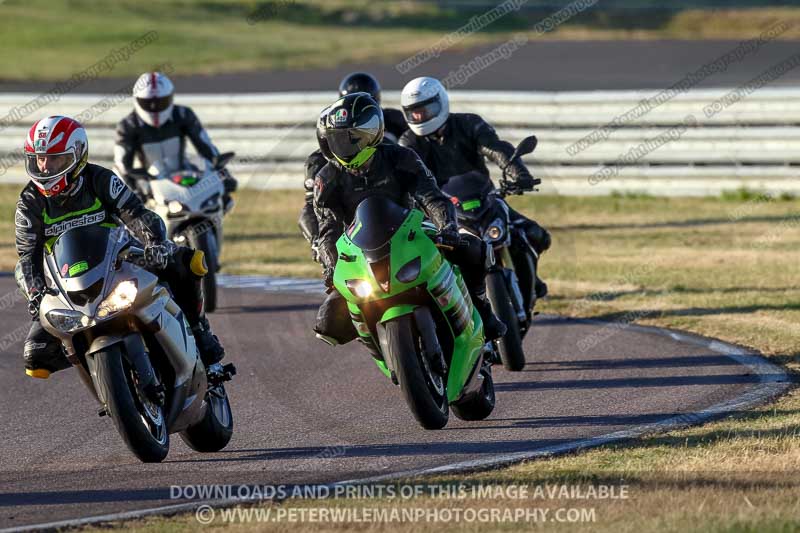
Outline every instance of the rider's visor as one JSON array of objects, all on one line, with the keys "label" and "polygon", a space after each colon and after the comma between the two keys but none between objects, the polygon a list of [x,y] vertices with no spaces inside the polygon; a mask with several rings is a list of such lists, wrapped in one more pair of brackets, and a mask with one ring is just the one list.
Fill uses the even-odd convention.
[{"label": "rider's visor", "polygon": [[158,113],[165,111],[172,104],[173,94],[161,97],[145,98],[136,98],[137,102],[140,107],[147,112]]},{"label": "rider's visor", "polygon": [[28,174],[37,181],[43,184],[58,178],[73,168],[77,164],[74,152],[70,151],[56,154],[38,154],[26,153],[26,165]]},{"label": "rider's visor", "polygon": [[376,114],[363,124],[354,127],[337,129],[335,128],[328,129],[325,133],[325,137],[330,151],[343,161],[350,161],[364,149],[374,143],[376,138],[380,131],[380,116]]},{"label": "rider's visor", "polygon": [[439,95],[437,95],[432,98],[421,102],[404,107],[403,110],[406,120],[410,124],[419,124],[427,122],[440,114],[442,107]]}]

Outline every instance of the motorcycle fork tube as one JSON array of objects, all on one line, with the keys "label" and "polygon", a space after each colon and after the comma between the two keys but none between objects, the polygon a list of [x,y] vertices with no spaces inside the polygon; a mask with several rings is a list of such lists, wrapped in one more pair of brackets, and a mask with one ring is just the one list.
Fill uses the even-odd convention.
[{"label": "motorcycle fork tube", "polygon": [[503,274],[506,280],[506,283],[509,288],[509,295],[518,319],[521,323],[526,320],[526,313],[524,309],[524,300],[514,268],[514,263],[510,253],[509,247],[505,246],[500,249],[500,255],[502,262]]}]

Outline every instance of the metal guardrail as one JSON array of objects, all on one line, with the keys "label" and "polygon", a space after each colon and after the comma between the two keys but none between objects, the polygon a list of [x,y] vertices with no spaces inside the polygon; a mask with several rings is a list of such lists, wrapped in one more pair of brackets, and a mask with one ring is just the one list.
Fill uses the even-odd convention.
[{"label": "metal guardrail", "polygon": [[[534,156],[525,159],[555,192],[594,194],[616,189],[653,190],[661,180],[668,184],[662,192],[696,194],[716,191],[723,182],[728,189],[743,186],[779,191],[800,191],[793,179],[800,171],[800,89],[762,88],[709,117],[707,107],[727,95],[731,89],[695,90],[673,96],[641,116],[633,112],[644,100],[655,97],[660,91],[603,91],[547,93],[521,92],[451,92],[451,110],[478,113],[497,127],[499,135],[513,143],[534,132],[541,140]],[[256,188],[299,187],[302,182],[302,161],[316,146],[312,124],[320,110],[334,99],[330,92],[223,95],[180,95],[177,102],[191,106],[202,119],[215,143],[223,150],[235,150],[239,156],[231,168],[248,185]],[[0,102],[0,182],[24,180],[22,166],[13,162],[31,122],[42,116],[59,113],[83,118],[88,129],[93,160],[109,166],[113,149],[115,124],[132,109],[129,98],[100,95],[66,95],[36,110],[30,103],[38,96],[29,94],[2,94]],[[617,117],[627,117],[609,136],[575,153],[567,148]],[[648,141],[685,122],[691,116],[693,126],[683,129],[675,138],[652,149],[639,149],[635,158],[623,157]],[[589,178],[605,166],[616,166],[614,176],[591,185]],[[384,105],[398,107],[398,92],[385,92]]]}]

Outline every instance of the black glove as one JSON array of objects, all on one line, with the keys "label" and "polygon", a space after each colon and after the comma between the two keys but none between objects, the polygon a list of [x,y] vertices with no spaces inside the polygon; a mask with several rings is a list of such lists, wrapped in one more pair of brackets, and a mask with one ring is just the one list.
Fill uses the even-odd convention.
[{"label": "black glove", "polygon": [[236,191],[238,187],[238,180],[236,180],[228,170],[227,168],[223,168],[218,170],[218,174],[223,184],[225,194],[229,194]]},{"label": "black glove", "polygon": [[460,235],[456,226],[451,223],[440,230],[435,236],[434,242],[440,247],[448,249],[454,249],[458,247],[460,243]]},{"label": "black glove", "polygon": [[147,267],[157,270],[164,270],[169,264],[178,248],[172,241],[167,240],[162,242],[146,246],[145,251],[145,260]]},{"label": "black glove", "polygon": [[323,272],[323,280],[324,284],[327,289],[332,289],[334,286],[333,280],[334,274],[334,267],[324,267]]},{"label": "black glove", "polygon": [[541,181],[532,177],[530,173],[526,172],[520,172],[516,177],[513,183],[515,187],[521,190],[528,191],[532,190]]},{"label": "black glove", "polygon": [[43,299],[46,292],[43,288],[33,287],[30,291],[28,295],[28,311],[32,318],[37,318],[39,314],[39,310]]}]

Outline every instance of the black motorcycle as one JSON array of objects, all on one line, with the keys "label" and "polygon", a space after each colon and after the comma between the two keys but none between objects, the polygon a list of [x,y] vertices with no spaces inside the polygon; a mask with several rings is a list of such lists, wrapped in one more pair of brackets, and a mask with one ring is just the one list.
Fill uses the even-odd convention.
[{"label": "black motorcycle", "polygon": [[[457,209],[460,227],[481,238],[494,248],[495,265],[487,276],[487,294],[494,312],[506,325],[509,331],[497,343],[504,368],[513,371],[522,370],[526,360],[521,341],[530,329],[535,303],[535,272],[538,256],[523,230],[511,223],[507,203],[499,201],[509,195],[520,195],[524,193],[507,180],[506,167],[503,171],[499,191],[481,172],[473,172],[451,177],[442,189],[452,197]],[[537,144],[536,136],[530,136],[521,141],[510,160],[512,162],[523,155],[533,152]]]}]

